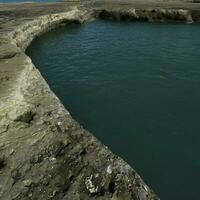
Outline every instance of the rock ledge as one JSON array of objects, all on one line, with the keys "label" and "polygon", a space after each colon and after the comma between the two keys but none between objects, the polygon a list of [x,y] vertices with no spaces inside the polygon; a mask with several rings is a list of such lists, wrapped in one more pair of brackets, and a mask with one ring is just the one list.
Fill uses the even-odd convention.
[{"label": "rock ledge", "polygon": [[173,9],[164,7],[162,8],[141,8],[137,5],[127,8],[123,6],[116,5],[111,8],[107,4],[99,6],[94,5],[85,7],[76,3],[39,4],[33,3],[28,4],[6,5],[0,4],[0,108],[0,200],[23,200],[30,199],[34,200],[41,199],[45,200],[50,199],[82,200],[93,199],[105,200],[109,199],[114,200],[157,200],[158,198],[154,193],[144,182],[141,178],[131,167],[102,144],[91,134],[80,126],[72,117],[49,87],[29,58],[24,52],[26,48],[34,38],[44,32],[61,25],[73,22],[82,23],[97,17],[102,19],[121,20],[144,20],[149,21],[162,20],[182,20],[190,22],[199,20],[199,10],[188,8],[181,8]]}]

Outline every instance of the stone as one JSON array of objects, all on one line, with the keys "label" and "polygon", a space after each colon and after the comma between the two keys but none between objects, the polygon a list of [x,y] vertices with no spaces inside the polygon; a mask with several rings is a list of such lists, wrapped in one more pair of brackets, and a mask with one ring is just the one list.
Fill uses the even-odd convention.
[{"label": "stone", "polygon": [[86,177],[85,181],[86,189],[90,192],[88,193],[94,194],[98,192],[99,190],[99,186],[94,184],[92,181],[93,179],[93,175],[90,175],[92,176]]},{"label": "stone", "polygon": [[110,165],[106,168],[108,169],[106,170],[108,174],[112,174],[112,165]]},{"label": "stone", "polygon": [[29,179],[25,180],[24,179],[23,183],[25,187],[30,187],[32,185],[32,181]]},{"label": "stone", "polygon": [[[1,46],[0,49],[0,60],[3,59],[10,59],[14,57],[15,56],[20,53],[20,49],[18,48],[14,45],[9,44],[5,44]],[[6,61],[7,63],[9,62],[7,61]]]}]

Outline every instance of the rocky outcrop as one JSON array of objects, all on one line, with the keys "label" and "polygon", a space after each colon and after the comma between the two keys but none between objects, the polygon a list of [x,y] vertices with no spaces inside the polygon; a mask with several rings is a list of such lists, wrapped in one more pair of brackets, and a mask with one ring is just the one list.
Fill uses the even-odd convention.
[{"label": "rocky outcrop", "polygon": [[[155,195],[132,168],[120,158],[116,156],[106,147],[102,144],[92,135],[81,127],[77,122],[73,120],[69,113],[50,89],[47,84],[24,51],[34,37],[57,26],[73,22],[80,23],[93,18],[93,11],[68,6],[57,13],[36,16],[30,13],[29,17],[18,17],[12,22],[10,19],[7,24],[2,24],[3,34],[1,34],[0,59],[0,166],[0,199],[4,200],[49,199],[60,199],[73,200],[84,199],[110,199],[114,200],[121,199],[138,199],[148,200],[158,199]],[[18,11],[11,11],[13,16]]]},{"label": "rocky outcrop", "polygon": [[164,22],[168,21],[177,22],[186,22],[190,23],[195,22],[200,22],[200,4],[198,3],[185,2],[181,0],[179,1],[176,0],[172,1],[164,1],[160,0],[156,1],[149,1],[139,0],[141,1],[133,0],[105,0],[96,7],[96,14],[98,18],[102,19],[120,21],[137,21],[160,22]]},{"label": "rocky outcrop", "polygon": [[26,48],[34,38],[44,32],[61,25],[74,22],[78,23],[82,23],[97,17],[103,19],[126,20],[172,20],[199,21],[199,10],[184,9],[154,8],[138,8],[138,6],[126,8],[117,6],[111,8],[105,4],[98,7],[94,5],[75,5],[71,3],[45,4],[30,4],[6,5],[0,5],[0,199],[4,200],[49,199],[78,200],[82,199],[117,200],[154,200],[159,199],[154,193],[144,182],[138,174],[126,163],[122,159],[115,155],[106,147],[74,120],[72,118],[69,113],[49,87],[29,58],[24,52]]},{"label": "rocky outcrop", "polygon": [[11,64],[16,63],[15,59],[19,59],[24,67],[18,77],[19,81],[16,88],[16,94],[0,112],[6,115],[1,116],[1,123],[0,146],[1,153],[0,160],[0,199],[17,199],[21,200],[26,199],[157,199],[154,195],[132,168],[119,158],[115,156],[103,145],[71,118],[70,114],[65,109],[57,98],[50,90],[38,71],[33,65],[28,57],[22,53],[15,57]]},{"label": "rocky outcrop", "polygon": [[193,17],[193,13],[188,10],[180,9],[140,9],[131,8],[127,9],[104,9],[99,12],[99,18],[104,19],[114,20],[121,21],[148,21],[152,22],[159,21],[184,21],[189,23],[193,22],[193,18],[196,21],[200,19],[200,18],[196,19],[197,18]]},{"label": "rocky outcrop", "polygon": [[3,36],[13,44],[21,48],[19,49],[25,50],[26,48],[35,37],[58,26],[65,24],[72,23],[83,23],[83,22],[88,20],[92,15],[92,13],[86,10],[85,11],[81,11],[76,8],[78,7],[74,7],[71,12],[62,12],[58,14],[57,13],[55,14],[40,16],[35,19],[26,22],[17,27],[12,31],[7,34],[9,35]]}]

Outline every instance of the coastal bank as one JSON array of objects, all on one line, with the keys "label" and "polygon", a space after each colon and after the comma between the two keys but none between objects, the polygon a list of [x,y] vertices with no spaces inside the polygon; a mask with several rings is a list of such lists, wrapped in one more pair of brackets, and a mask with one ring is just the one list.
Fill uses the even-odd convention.
[{"label": "coastal bank", "polygon": [[148,200],[159,199],[150,188],[146,185],[142,179],[131,167],[120,158],[112,153],[109,149],[100,142],[73,119],[70,114],[51,90],[31,60],[24,52],[27,47],[35,37],[56,27],[66,25],[70,23],[86,23],[97,18],[110,20],[173,21],[183,21],[189,23],[200,20],[200,7],[198,3],[150,3],[144,5],[142,2],[114,2],[96,3],[87,4],[71,3],[39,4],[35,3],[17,4],[13,5],[3,4],[0,5],[0,118],[0,199],[4,200],[11,199],[70,199],[98,199],[127,200],[131,199],[138,200]]}]

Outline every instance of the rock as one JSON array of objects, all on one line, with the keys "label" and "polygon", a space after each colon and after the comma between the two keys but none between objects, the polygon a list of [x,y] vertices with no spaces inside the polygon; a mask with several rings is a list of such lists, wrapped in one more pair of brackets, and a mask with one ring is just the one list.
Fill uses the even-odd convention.
[{"label": "rock", "polygon": [[34,164],[42,162],[43,158],[44,157],[40,154],[38,155],[33,155],[30,160],[30,163]]},{"label": "rock", "polygon": [[107,168],[107,172],[108,174],[112,174],[112,165],[109,165]]},{"label": "rock", "polygon": [[13,180],[13,184],[14,184],[21,178],[21,174],[18,169],[15,169],[11,171],[11,176]]},{"label": "rock", "polygon": [[34,3],[10,5],[8,4],[0,4],[0,11],[1,15],[0,24],[0,141],[0,165],[0,199],[5,200],[13,200],[41,199],[46,200],[50,198],[58,200],[64,199],[77,200],[75,199],[120,200],[157,200],[159,199],[151,189],[147,186],[139,175],[125,162],[120,157],[116,156],[90,133],[82,128],[70,115],[49,87],[30,59],[24,52],[26,48],[35,37],[55,27],[73,22],[77,22],[81,23],[98,17],[103,19],[120,20],[130,20],[163,21],[167,20],[186,21],[200,21],[200,6],[196,4],[177,3],[173,5],[169,3],[164,4],[147,1],[145,5],[140,2],[135,3],[133,2],[123,6],[118,2],[111,4],[105,2],[98,6],[97,3],[92,4],[66,3],[53,3],[44,4]]},{"label": "rock", "polygon": [[5,44],[1,46],[0,47],[0,60],[3,59],[10,59],[14,57],[15,56],[20,53],[20,49],[13,45],[9,44]]},{"label": "rock", "polygon": [[88,190],[90,194],[94,194],[99,192],[99,186],[94,184],[93,181],[93,175],[89,176],[91,177],[86,177],[85,181],[86,189]]},{"label": "rock", "polygon": [[22,122],[30,124],[33,119],[35,114],[31,111],[24,111],[24,112],[17,116],[15,120],[16,121]]},{"label": "rock", "polygon": [[32,185],[32,181],[29,179],[25,180],[24,179],[23,183],[25,187],[30,187]]}]

